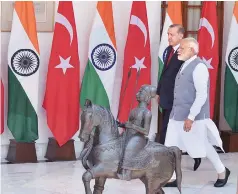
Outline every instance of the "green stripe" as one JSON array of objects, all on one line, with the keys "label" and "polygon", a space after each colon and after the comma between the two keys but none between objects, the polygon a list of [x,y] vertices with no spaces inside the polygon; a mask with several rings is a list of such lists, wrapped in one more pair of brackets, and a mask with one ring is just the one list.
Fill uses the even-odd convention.
[{"label": "green stripe", "polygon": [[7,122],[9,129],[11,132],[16,141],[21,142],[32,142],[38,139],[38,120],[37,115],[29,99],[22,86],[10,68],[9,66],[8,69],[8,117]]},{"label": "green stripe", "polygon": [[89,60],[87,65],[85,71],[82,83],[80,97],[80,101],[81,107],[83,107],[86,99],[87,99],[91,100],[93,104],[100,105],[107,108],[110,108],[110,105],[108,97],[105,89],[102,83],[100,78],[97,73],[95,69]]},{"label": "green stripe", "polygon": [[159,56],[158,58],[159,62],[159,66],[158,77],[158,81],[160,79],[164,65],[164,64],[160,58]]},{"label": "green stripe", "polygon": [[[160,58],[159,56],[158,58],[159,62],[159,66],[158,77],[158,81],[159,81],[161,76],[164,65],[164,64]],[[159,107],[160,112],[162,113],[162,109],[163,108]]]},{"label": "green stripe", "polygon": [[225,73],[224,97],[224,115],[227,122],[231,128],[233,132],[238,132],[238,85],[229,67],[227,65]]}]

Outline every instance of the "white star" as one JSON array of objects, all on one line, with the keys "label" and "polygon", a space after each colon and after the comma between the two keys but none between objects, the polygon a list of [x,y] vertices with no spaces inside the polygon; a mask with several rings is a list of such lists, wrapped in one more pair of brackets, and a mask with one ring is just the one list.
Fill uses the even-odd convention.
[{"label": "white star", "polygon": [[203,57],[202,58],[202,59],[207,66],[208,69],[214,69],[212,65],[211,64],[212,58],[211,58],[207,60]]},{"label": "white star", "polygon": [[137,70],[137,72],[143,68],[147,68],[143,63],[145,59],[145,57],[140,60],[138,58],[134,57],[135,59],[135,64],[132,66],[130,67],[138,69]]},{"label": "white star", "polygon": [[60,56],[59,55],[60,60],[60,64],[54,67],[57,68],[62,68],[64,74],[66,74],[67,69],[70,68],[75,68],[69,63],[71,56],[66,59],[64,59]]}]

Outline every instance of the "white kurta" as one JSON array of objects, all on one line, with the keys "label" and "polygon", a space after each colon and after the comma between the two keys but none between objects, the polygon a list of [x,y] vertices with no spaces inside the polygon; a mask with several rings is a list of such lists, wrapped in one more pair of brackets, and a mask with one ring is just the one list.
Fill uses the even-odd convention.
[{"label": "white kurta", "polygon": [[[184,131],[184,121],[177,121],[171,118],[168,124],[166,137],[165,144],[167,146],[177,146],[182,150],[187,152],[192,158],[201,158],[207,156],[206,149],[206,143],[207,141],[214,145],[219,146],[223,151],[222,142],[220,137],[219,132],[214,122],[210,119],[206,119],[202,120],[194,121],[191,129],[188,133]],[[196,91],[196,97],[194,102],[190,109],[190,114],[189,112],[188,118],[192,120],[198,115],[207,98],[207,89],[209,74],[207,67],[203,64],[199,63],[196,67],[193,73],[193,78],[194,84]],[[194,60],[197,56],[193,56],[193,57],[186,61],[181,68],[180,73],[184,70],[189,63]]]}]

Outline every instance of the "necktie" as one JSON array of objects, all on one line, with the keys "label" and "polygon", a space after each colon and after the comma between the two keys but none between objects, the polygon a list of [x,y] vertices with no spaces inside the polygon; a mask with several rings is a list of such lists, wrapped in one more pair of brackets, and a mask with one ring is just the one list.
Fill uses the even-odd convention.
[{"label": "necktie", "polygon": [[168,64],[172,57],[174,53],[174,50],[172,46],[172,48],[168,58],[166,66],[167,65],[168,67]]}]

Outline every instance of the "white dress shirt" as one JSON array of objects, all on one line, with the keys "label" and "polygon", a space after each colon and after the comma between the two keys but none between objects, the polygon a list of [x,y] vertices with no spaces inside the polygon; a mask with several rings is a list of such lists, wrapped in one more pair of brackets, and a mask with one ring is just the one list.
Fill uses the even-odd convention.
[{"label": "white dress shirt", "polygon": [[[202,106],[205,104],[207,97],[207,90],[208,84],[209,74],[207,66],[203,63],[199,63],[194,70],[193,75],[194,86],[196,90],[196,96],[195,100],[190,109],[190,114],[188,115],[188,119],[193,120],[194,120],[201,110]],[[193,60],[197,58],[197,55],[196,55],[184,62],[179,73],[181,73]]]},{"label": "white dress shirt", "polygon": [[180,45],[179,43],[178,45],[177,45],[173,47],[175,53],[177,51]]}]

